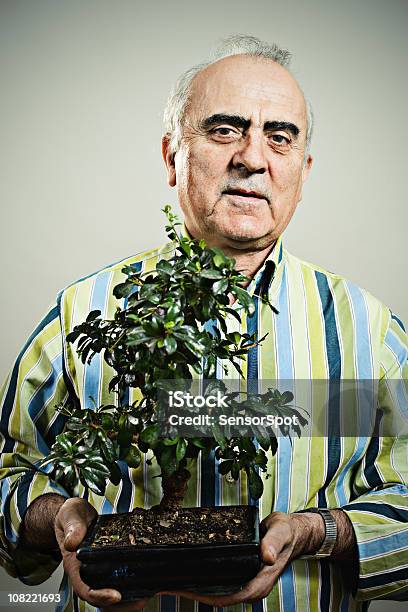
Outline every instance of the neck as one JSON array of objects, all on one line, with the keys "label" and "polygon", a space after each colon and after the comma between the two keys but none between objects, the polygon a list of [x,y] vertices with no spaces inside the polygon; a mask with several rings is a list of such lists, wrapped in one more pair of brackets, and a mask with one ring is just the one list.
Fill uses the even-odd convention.
[{"label": "neck", "polygon": [[238,250],[225,248],[223,250],[228,257],[233,257],[236,261],[236,270],[249,277],[253,278],[261,267],[273,248],[274,244],[267,247],[267,248],[260,251],[250,252],[243,252]]},{"label": "neck", "polygon": [[274,247],[276,241],[258,250],[247,250],[235,248],[230,245],[225,245],[215,244],[210,241],[206,242],[209,247],[217,246],[222,249],[225,255],[229,257],[234,258],[236,262],[235,269],[250,278],[253,278],[264,263],[264,262]]},{"label": "neck", "polygon": [[271,243],[270,242],[265,246],[261,246],[258,248],[243,248],[243,243],[238,243],[237,246],[223,242],[223,244],[215,240],[210,236],[199,236],[195,235],[187,228],[186,228],[190,236],[197,239],[204,238],[208,247],[217,247],[221,249],[227,257],[234,258],[236,262],[235,269],[250,278],[253,278],[261,267],[266,259],[269,255],[276,244],[276,240]]}]

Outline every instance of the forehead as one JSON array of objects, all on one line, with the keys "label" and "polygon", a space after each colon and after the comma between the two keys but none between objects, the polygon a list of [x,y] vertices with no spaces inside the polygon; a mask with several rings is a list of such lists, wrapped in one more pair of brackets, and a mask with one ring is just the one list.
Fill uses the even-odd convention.
[{"label": "forehead", "polygon": [[278,120],[285,120],[295,122],[300,128],[304,128],[306,121],[306,110],[304,96],[298,84],[287,70],[272,60],[239,55],[222,59],[209,66],[197,74],[192,83],[189,104],[187,110],[187,116],[194,121],[216,113],[231,114],[238,114],[247,118],[253,123],[262,125],[265,121]]}]

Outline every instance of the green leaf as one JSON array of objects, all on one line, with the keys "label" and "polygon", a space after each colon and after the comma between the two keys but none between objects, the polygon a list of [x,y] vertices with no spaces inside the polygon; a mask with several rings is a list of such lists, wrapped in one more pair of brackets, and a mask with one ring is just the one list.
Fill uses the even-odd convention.
[{"label": "green leaf", "polygon": [[254,434],[256,437],[256,439],[262,448],[262,449],[266,451],[269,449],[270,445],[270,441],[269,434],[265,427],[261,425],[252,425],[252,430]]},{"label": "green leaf", "polygon": [[213,261],[215,266],[219,267],[227,263],[228,261],[227,257],[225,255],[222,250],[217,247],[212,247],[211,251],[214,253],[213,257]]},{"label": "green leaf", "polygon": [[138,468],[141,462],[141,457],[139,449],[133,444],[132,444],[124,458],[124,460],[128,465],[131,468]]},{"label": "green leaf", "polygon": [[202,439],[197,437],[194,437],[190,439],[190,442],[195,446],[201,449],[205,449],[206,447],[206,446]]},{"label": "green leaf", "polygon": [[179,437],[177,436],[173,438],[164,438],[162,441],[163,445],[166,446],[170,446],[175,445],[178,443],[179,439]]},{"label": "green leaf", "polygon": [[157,443],[159,435],[159,425],[155,424],[145,428],[140,434],[140,439],[151,447],[153,445]]},{"label": "green leaf", "polygon": [[129,333],[126,340],[127,345],[135,347],[146,343],[152,337],[145,334],[143,328],[142,331],[132,332]]},{"label": "green leaf", "polygon": [[288,404],[293,401],[294,397],[293,393],[289,391],[284,391],[286,392],[283,392],[280,398],[280,405],[284,406],[282,405]]},{"label": "green leaf", "polygon": [[200,274],[200,276],[212,280],[223,279],[224,277],[223,273],[221,271],[209,269],[210,270],[203,270]]},{"label": "green leaf", "polygon": [[240,469],[237,461],[234,461],[232,466],[231,469],[231,476],[235,479],[233,480],[238,480],[239,476]]},{"label": "green leaf", "polygon": [[261,447],[264,451],[267,451],[269,449],[270,445],[270,441],[269,436],[264,436],[257,434],[256,433],[256,438]]},{"label": "green leaf", "polygon": [[116,462],[112,464],[110,473],[109,478],[112,483],[113,484],[117,486],[120,483],[121,479],[121,472],[119,467],[117,463]]},{"label": "green leaf", "polygon": [[56,440],[58,443],[67,454],[72,454],[73,450],[73,446],[71,441],[65,433],[63,433],[56,436]]},{"label": "green leaf", "polygon": [[250,316],[255,312],[255,306],[253,298],[250,296],[246,290],[239,287],[233,287],[232,292],[236,297],[238,302],[243,306]]},{"label": "green leaf", "polygon": [[250,493],[252,498],[256,500],[262,496],[263,490],[263,483],[261,478],[252,465],[246,470],[249,482],[249,487]]},{"label": "green leaf", "polygon": [[117,441],[120,447],[121,451],[120,458],[123,458],[123,449],[128,448],[132,440],[133,436],[131,431],[125,429],[121,429],[118,434],[117,439]]},{"label": "green leaf", "polygon": [[250,438],[246,437],[245,436],[242,440],[242,447],[248,454],[250,458],[254,458],[256,454],[256,448],[254,444]]},{"label": "green leaf", "polygon": [[172,265],[166,260],[162,259],[157,263],[156,268],[159,271],[164,273],[169,276],[172,276],[174,272],[174,269]]},{"label": "green leaf", "polygon": [[274,457],[278,449],[278,443],[277,439],[275,435],[270,435],[271,449],[272,454]]},{"label": "green leaf", "polygon": [[181,247],[188,257],[191,257],[191,246],[190,242],[188,238],[182,238],[181,241]]},{"label": "green leaf", "polygon": [[231,361],[232,364],[235,368],[242,378],[244,378],[244,374],[242,369],[240,365],[235,361],[232,358]]},{"label": "green leaf", "polygon": [[106,487],[106,479],[104,475],[96,471],[85,468],[80,471],[80,478],[84,485],[85,484],[94,492],[99,495],[104,495]]},{"label": "green leaf", "polygon": [[213,294],[217,295],[219,293],[225,293],[228,287],[229,282],[228,279],[224,278],[214,283],[212,289]]},{"label": "green leaf", "polygon": [[214,263],[217,267],[221,267],[225,262],[225,258],[220,255],[216,255],[213,257],[213,261]]},{"label": "green leaf", "polygon": [[164,347],[166,350],[167,354],[173,354],[177,349],[177,342],[173,335],[169,335],[165,337],[164,342]]},{"label": "green leaf", "polygon": [[262,468],[266,468],[267,464],[267,456],[266,456],[264,451],[260,449],[258,449],[255,459],[255,464]]},{"label": "green leaf", "polygon": [[238,332],[233,332],[226,335],[227,339],[234,343],[234,344],[238,346],[241,340],[241,334]]},{"label": "green leaf", "polygon": [[230,472],[234,462],[234,461],[229,459],[223,461],[218,464],[218,470],[220,474],[225,475]]},{"label": "green leaf", "polygon": [[66,338],[68,343],[74,343],[78,338],[81,334],[83,332],[76,327],[73,331],[68,334]]},{"label": "green leaf", "polygon": [[103,432],[101,432],[101,438],[103,438],[103,445],[101,450],[108,461],[113,462],[118,458],[117,445]]},{"label": "green leaf", "polygon": [[86,319],[86,322],[90,322],[95,320],[96,319],[101,315],[101,311],[99,310],[94,310],[90,312],[89,313]]},{"label": "green leaf", "polygon": [[224,436],[220,427],[216,422],[212,426],[212,433],[215,440],[222,450],[226,447],[227,443],[225,436]]},{"label": "green leaf", "polygon": [[185,457],[187,448],[187,443],[185,439],[181,437],[178,441],[176,449],[176,458],[179,462]]},{"label": "green leaf", "polygon": [[169,306],[169,307],[166,314],[165,319],[166,322],[173,321],[177,318],[180,312],[180,308],[179,304],[175,303],[174,303]]},{"label": "green leaf", "polygon": [[114,287],[113,292],[114,296],[118,299],[125,298],[129,296],[132,291],[134,287],[134,285],[128,282],[124,282],[119,284]]},{"label": "green leaf", "polygon": [[160,456],[159,463],[163,473],[167,476],[170,476],[177,470],[178,464],[176,457],[176,453],[175,446],[166,446]]}]

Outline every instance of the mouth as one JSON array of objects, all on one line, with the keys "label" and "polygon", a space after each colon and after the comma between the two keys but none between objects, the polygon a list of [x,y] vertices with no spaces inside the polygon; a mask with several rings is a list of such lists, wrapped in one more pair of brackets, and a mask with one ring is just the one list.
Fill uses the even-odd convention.
[{"label": "mouth", "polygon": [[227,189],[222,192],[225,195],[232,196],[235,202],[240,203],[255,203],[263,201],[269,202],[266,196],[258,192],[254,191],[250,191],[243,189],[238,189]]}]

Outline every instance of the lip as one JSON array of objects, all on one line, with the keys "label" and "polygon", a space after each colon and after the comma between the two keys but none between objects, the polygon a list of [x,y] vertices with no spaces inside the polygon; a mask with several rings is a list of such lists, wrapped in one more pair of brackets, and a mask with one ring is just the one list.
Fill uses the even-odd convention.
[{"label": "lip", "polygon": [[268,202],[267,198],[263,195],[255,191],[249,191],[242,189],[229,189],[224,191],[223,190],[223,195],[226,195],[233,199],[234,203],[241,204],[256,204],[262,202]]}]

